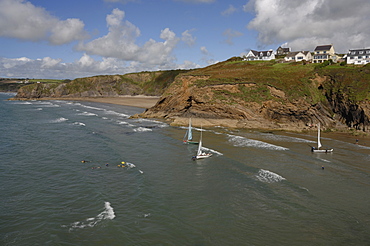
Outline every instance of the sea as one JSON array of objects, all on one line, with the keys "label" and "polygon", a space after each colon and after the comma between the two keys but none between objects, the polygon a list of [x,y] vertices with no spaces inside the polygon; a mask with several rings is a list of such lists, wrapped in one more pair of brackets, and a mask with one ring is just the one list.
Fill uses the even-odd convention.
[{"label": "sea", "polygon": [[221,127],[194,129],[193,135],[196,141],[202,132],[204,151],[213,154],[209,158],[195,161],[191,158],[197,153],[197,145],[187,145],[182,142],[187,127],[174,127],[163,121],[146,119],[134,119],[129,116],[143,112],[143,108],[79,101],[8,101],[14,94],[0,92],[0,245],[10,246],[27,245],[164,245],[214,246],[245,245],[370,245],[370,143],[361,138],[356,145],[356,136],[322,133],[322,145],[335,149],[333,153],[311,153],[311,147],[316,145],[316,133],[269,132],[254,130],[230,129]]}]

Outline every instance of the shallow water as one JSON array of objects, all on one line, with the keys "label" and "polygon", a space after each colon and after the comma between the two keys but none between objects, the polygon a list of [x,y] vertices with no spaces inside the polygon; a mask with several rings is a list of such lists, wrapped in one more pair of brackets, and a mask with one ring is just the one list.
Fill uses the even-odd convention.
[{"label": "shallow water", "polygon": [[[0,190],[1,198],[0,227],[0,245],[367,245],[370,241],[369,193],[370,181],[370,148],[365,145],[355,145],[353,139],[323,135],[322,145],[334,148],[334,154],[315,154],[310,152],[310,146],[315,145],[315,134],[272,133],[244,130],[230,130],[223,128],[203,129],[203,146],[214,155],[207,159],[194,161],[190,160],[197,150],[197,145],[185,145],[181,142],[187,128],[169,126],[161,121],[129,119],[130,115],[142,112],[140,108],[84,102],[52,101],[4,101],[13,95],[1,93],[0,98],[0,126],[1,130],[0,147]],[[192,132],[195,139],[200,137],[200,128]]]}]

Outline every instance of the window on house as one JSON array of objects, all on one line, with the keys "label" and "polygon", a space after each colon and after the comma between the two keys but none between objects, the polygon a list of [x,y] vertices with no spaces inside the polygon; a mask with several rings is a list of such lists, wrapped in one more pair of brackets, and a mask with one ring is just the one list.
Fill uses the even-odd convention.
[{"label": "window on house", "polygon": [[355,51],[352,51],[351,54],[354,55],[355,55]]},{"label": "window on house", "polygon": [[325,54],[326,54],[326,51],[322,52]]},{"label": "window on house", "polygon": [[359,51],[359,54],[363,54],[363,51]]},{"label": "window on house", "polygon": [[358,59],[362,59],[362,56],[358,56]]}]

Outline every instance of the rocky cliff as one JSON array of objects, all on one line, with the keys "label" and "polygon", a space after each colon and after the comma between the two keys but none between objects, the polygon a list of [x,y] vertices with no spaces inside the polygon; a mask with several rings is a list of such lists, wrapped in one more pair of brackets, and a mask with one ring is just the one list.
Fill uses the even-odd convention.
[{"label": "rocky cliff", "polygon": [[59,98],[94,97],[112,97],[120,95],[141,95],[160,96],[163,92],[174,80],[177,75],[184,72],[184,70],[171,70],[169,71],[145,72],[121,75],[104,75],[85,78],[79,78],[67,83],[36,83],[22,87],[18,90],[16,98],[20,99],[43,98]]},{"label": "rocky cliff", "polygon": [[[363,130],[368,131],[370,107],[367,100],[369,91],[367,87],[370,82],[367,69],[359,71],[354,68],[347,68],[352,72],[347,72],[345,68],[339,66],[333,67],[318,66],[314,64],[305,65],[301,63],[288,64],[249,62],[230,60],[206,68],[193,71],[178,76],[154,107],[137,116],[140,117],[169,119],[181,124],[185,121],[181,118],[233,119],[238,127],[274,129],[301,130],[308,129],[319,122],[326,128],[336,129],[352,127]],[[353,77],[355,73],[357,81],[356,85],[347,78]],[[335,70],[342,71],[339,76]],[[361,97],[355,93],[362,93]],[[348,88],[352,88],[351,94]],[[355,90],[352,86],[357,86]]]},{"label": "rocky cliff", "polygon": [[46,97],[50,98],[71,97],[108,97],[120,95],[161,95],[160,101],[153,107],[134,117],[155,118],[166,119],[182,125],[187,123],[188,118],[205,118],[210,125],[222,125],[243,128],[255,128],[297,130],[309,129],[319,121],[325,129],[353,129],[369,131],[370,105],[370,63],[366,66],[343,66],[336,64],[279,63],[275,61],[265,62],[249,62],[243,61],[239,58],[234,58],[201,69],[135,73],[123,75],[104,76],[76,79],[68,83],[50,84],[35,84],[23,87],[18,91],[17,98],[37,98]]}]

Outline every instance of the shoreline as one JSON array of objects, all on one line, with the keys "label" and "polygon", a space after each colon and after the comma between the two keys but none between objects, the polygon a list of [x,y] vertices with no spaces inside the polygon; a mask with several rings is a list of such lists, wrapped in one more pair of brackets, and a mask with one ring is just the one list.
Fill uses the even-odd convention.
[{"label": "shoreline", "polygon": [[84,101],[101,103],[116,104],[116,105],[129,106],[147,109],[148,108],[152,107],[156,104],[160,97],[154,96],[148,96],[140,95],[136,96],[124,95],[125,96],[109,97],[63,97],[53,98],[55,97],[49,98],[46,97],[42,98],[32,98],[28,99],[22,98],[12,98],[7,100],[18,100],[22,101],[33,100],[52,100],[75,101]]},{"label": "shoreline", "polygon": [[[34,98],[30,99],[20,98],[11,98],[7,100],[17,100],[21,101],[34,100],[53,100],[76,101],[82,101],[113,104],[125,106],[129,106],[147,109],[154,106],[158,101],[161,98],[157,96],[151,96],[139,95],[135,96],[127,95],[112,97],[75,97],[67,98],[69,97],[53,98]],[[262,122],[256,122],[250,121],[248,123],[233,119],[216,119],[194,118],[192,120],[193,125],[197,127],[203,126],[204,127],[222,127],[238,129],[253,129],[263,131],[281,131],[301,133],[304,132],[315,132],[315,129],[303,129],[300,127],[286,127],[276,128],[271,126],[265,128],[260,126]],[[366,132],[357,131],[334,129],[334,131],[327,132],[323,132],[323,134],[334,135],[344,135],[350,138],[358,138],[370,141],[370,137]],[[160,119],[168,122],[172,126],[188,126],[188,118],[180,117],[175,117],[170,119]]]}]

